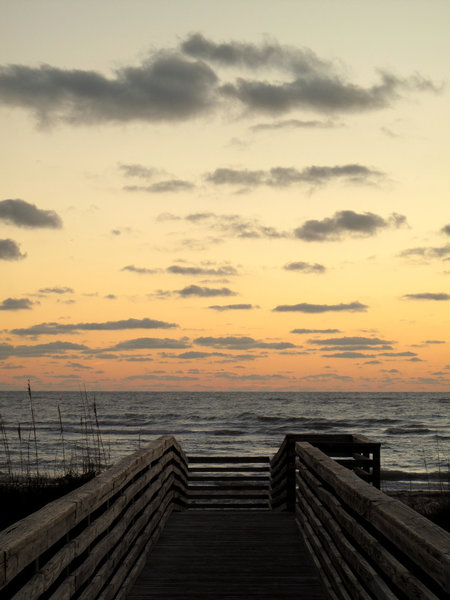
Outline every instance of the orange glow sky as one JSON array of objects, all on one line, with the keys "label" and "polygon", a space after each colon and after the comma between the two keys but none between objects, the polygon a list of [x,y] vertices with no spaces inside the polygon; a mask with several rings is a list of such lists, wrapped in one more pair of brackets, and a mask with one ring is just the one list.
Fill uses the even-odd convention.
[{"label": "orange glow sky", "polygon": [[24,389],[28,378],[36,389],[141,390],[448,390],[450,381],[450,217],[449,139],[450,3],[434,0],[427,2],[244,1],[105,2],[2,1],[0,88],[0,116],[2,136],[0,215],[0,389]]}]

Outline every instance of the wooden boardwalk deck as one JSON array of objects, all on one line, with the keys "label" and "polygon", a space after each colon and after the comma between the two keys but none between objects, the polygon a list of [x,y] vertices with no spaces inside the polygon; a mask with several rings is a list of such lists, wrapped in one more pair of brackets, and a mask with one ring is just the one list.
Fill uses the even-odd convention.
[{"label": "wooden boardwalk deck", "polygon": [[310,600],[328,599],[317,575],[314,565],[297,532],[293,513],[262,511],[188,511],[172,514],[146,565],[128,596],[128,600],[161,599],[245,599],[250,598],[283,600],[304,598]]}]

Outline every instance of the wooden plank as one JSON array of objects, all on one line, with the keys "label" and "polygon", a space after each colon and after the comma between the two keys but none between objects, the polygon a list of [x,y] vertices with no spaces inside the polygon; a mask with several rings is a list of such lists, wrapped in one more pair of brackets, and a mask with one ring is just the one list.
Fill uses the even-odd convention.
[{"label": "wooden plank", "polygon": [[[314,491],[311,490],[304,479],[299,476],[297,479],[299,487],[298,496],[304,498],[306,503],[311,507],[315,514],[331,537],[336,547],[344,559],[361,581],[362,581],[364,589],[370,591],[378,600],[397,600],[397,597],[373,568],[361,554],[355,546],[348,541],[343,531],[324,506],[317,497]],[[333,559],[332,554],[329,559]]]},{"label": "wooden plank", "polygon": [[225,463],[240,463],[244,464],[249,463],[265,463],[269,464],[269,457],[261,456],[223,456],[218,455],[214,456],[188,456],[188,464],[201,463],[218,463],[216,464]]},{"label": "wooden plank", "polygon": [[379,490],[366,484],[352,472],[342,467],[308,444],[298,442],[296,450],[303,461],[334,489],[339,498],[379,531],[412,560],[427,572],[442,588],[444,592],[450,593],[450,534],[445,531],[400,502],[384,494]]},{"label": "wooden plank", "polygon": [[[157,542],[172,512],[170,504],[167,508],[162,504],[146,528],[146,535],[141,536],[139,545],[136,545],[127,555],[120,566],[118,571],[111,580],[102,596],[101,600],[108,598],[114,598],[118,600],[125,598],[143,567],[151,550]],[[146,538],[148,540],[142,548],[141,542]]]},{"label": "wooden plank", "polygon": [[158,439],[132,455],[124,458],[119,463],[77,489],[63,497],[48,504],[38,511],[0,532],[0,547],[3,552],[3,567],[0,571],[0,589],[15,577],[21,570],[34,561],[73,528],[113,496],[139,472],[147,467],[149,463],[160,458],[171,445],[183,454],[174,437],[167,436]]},{"label": "wooden plank", "polygon": [[[173,453],[169,452],[156,464],[140,478],[133,483],[108,509],[105,513],[93,521],[78,535],[76,539],[63,546],[21,589],[15,596],[15,600],[31,600],[38,597],[54,583],[61,573],[74,559],[82,554],[110,525],[145,485],[161,473],[164,468],[174,457]],[[146,493],[147,499],[161,487],[153,484]],[[137,509],[135,504],[132,509]]]},{"label": "wooden plank", "polygon": [[269,485],[269,480],[264,477],[241,476],[237,475],[227,475],[204,476],[191,476],[188,482],[199,483],[197,484],[208,483],[214,485],[219,484],[217,485],[231,484],[236,486],[241,485],[252,485],[254,484],[265,485],[268,489]]},{"label": "wooden plank", "polygon": [[363,549],[365,553],[396,587],[404,591],[408,597],[418,600],[437,600],[436,596],[412,573],[375,538],[349,514],[332,493],[325,489],[313,474],[303,466],[302,471],[302,476],[314,490],[315,493],[333,514],[336,520],[345,532],[349,536]]},{"label": "wooden plank", "polygon": [[315,600],[328,598],[316,573],[314,565],[296,530],[293,515],[289,513],[220,511],[188,511],[181,513],[173,513],[139,577],[127,596],[128,600],[140,600],[144,598],[180,600],[213,600],[240,598],[251,598],[281,600],[304,598]]},{"label": "wooden plank", "polygon": [[[108,559],[108,563],[103,566],[98,572],[88,587],[78,600],[94,600],[98,597],[98,593],[101,592],[100,596],[102,600],[106,600],[114,595],[121,586],[127,575],[134,561],[138,560],[143,549],[148,541],[155,536],[155,543],[163,529],[171,512],[171,496],[166,494],[163,498],[153,517],[143,532],[136,541],[125,546],[125,553],[124,548],[120,548]],[[124,542],[133,540],[133,533],[130,531]],[[136,530],[138,526],[133,527]]]},{"label": "wooden plank", "polygon": [[[99,542],[89,554],[87,560],[82,563],[72,574],[68,576],[51,597],[51,600],[69,600],[83,584],[89,581],[85,594],[87,599],[95,598],[97,593],[107,582],[114,572],[114,568],[124,553],[128,552],[137,536],[137,534],[153,512],[157,510],[159,505],[164,502],[169,502],[170,498],[166,497],[170,486],[170,480],[161,489],[158,495],[149,505],[149,514],[142,514],[129,530],[127,524],[119,522],[115,528],[104,538]],[[97,567],[103,558],[108,555],[108,550],[112,551],[107,560],[99,572],[95,573]],[[94,574],[98,576],[95,585],[90,577]],[[122,543],[117,546],[119,539]]]},{"label": "wooden plank", "polygon": [[314,531],[305,515],[302,511],[298,510],[297,509],[296,514],[298,520],[298,524],[300,529],[309,542],[311,548],[315,557],[320,564],[321,568],[325,573],[330,583],[330,586],[339,600],[353,600],[348,593],[342,580],[334,565],[331,561],[327,553],[323,547],[320,540]]},{"label": "wooden plank", "polygon": [[299,495],[299,501],[296,507],[296,515],[303,514],[306,518],[306,522],[310,525],[320,542],[330,561],[336,570],[353,600],[371,600],[370,596],[366,591],[364,587],[354,574],[347,562],[337,548],[327,529],[314,513],[312,509],[303,497]]},{"label": "wooden plank", "polygon": [[202,466],[197,467],[192,465],[188,467],[190,473],[203,473],[201,472],[210,473],[216,472],[241,473],[239,472],[245,473],[252,472],[258,473],[263,472],[269,475],[269,470],[268,466],[212,466],[208,467]]}]

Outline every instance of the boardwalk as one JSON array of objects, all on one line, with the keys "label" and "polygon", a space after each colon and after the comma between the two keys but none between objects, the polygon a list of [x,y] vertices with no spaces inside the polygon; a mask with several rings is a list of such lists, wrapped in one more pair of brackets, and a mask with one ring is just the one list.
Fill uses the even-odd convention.
[{"label": "boardwalk", "polygon": [[327,598],[318,578],[313,563],[299,536],[292,513],[279,513],[267,511],[188,511],[172,514],[161,537],[129,595],[127,600],[162,599],[243,599],[250,598],[283,600],[304,598],[310,600]]}]

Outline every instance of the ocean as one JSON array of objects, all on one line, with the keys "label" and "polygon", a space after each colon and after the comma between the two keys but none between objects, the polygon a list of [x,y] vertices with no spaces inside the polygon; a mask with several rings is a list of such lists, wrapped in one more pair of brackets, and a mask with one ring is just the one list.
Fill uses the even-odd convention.
[{"label": "ocean", "polygon": [[[351,393],[311,392],[286,393],[270,392],[98,392],[94,394],[82,392],[55,392],[33,391],[32,402],[35,417],[39,470],[53,475],[74,462],[82,444],[102,447],[112,463],[162,435],[174,435],[188,455],[274,455],[286,433],[358,433],[381,442],[382,484],[383,489],[449,489],[450,457],[450,393]],[[2,418],[0,436],[0,476],[10,469],[18,473],[35,460],[36,447],[32,422],[32,406],[26,391],[0,392],[0,411]],[[98,430],[93,408],[94,400],[98,422]]]}]

